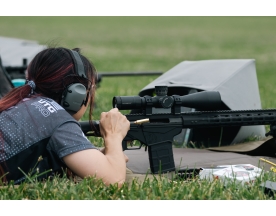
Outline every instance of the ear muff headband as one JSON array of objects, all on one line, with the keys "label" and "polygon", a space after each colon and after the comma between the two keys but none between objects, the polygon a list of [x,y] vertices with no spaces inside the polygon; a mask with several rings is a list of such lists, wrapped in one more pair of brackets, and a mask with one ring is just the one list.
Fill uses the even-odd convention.
[{"label": "ear muff headband", "polygon": [[[66,87],[63,93],[61,102],[61,106],[66,110],[70,112],[78,112],[81,107],[84,104],[86,106],[88,101],[89,93],[88,94],[87,91],[86,87],[81,83],[73,83]],[[89,92],[90,89],[92,84],[90,80],[88,80],[85,74],[84,66],[81,58],[78,52],[73,50],[68,50],[68,51],[71,56],[72,57],[76,73],[81,77],[86,79],[91,83],[89,88],[88,91]],[[73,75],[68,75],[71,76],[75,76]]]},{"label": "ear muff headband", "polygon": [[78,52],[73,50],[69,50],[69,52],[73,60],[75,68],[75,70],[80,77],[87,78],[85,74],[84,66],[81,58]]}]

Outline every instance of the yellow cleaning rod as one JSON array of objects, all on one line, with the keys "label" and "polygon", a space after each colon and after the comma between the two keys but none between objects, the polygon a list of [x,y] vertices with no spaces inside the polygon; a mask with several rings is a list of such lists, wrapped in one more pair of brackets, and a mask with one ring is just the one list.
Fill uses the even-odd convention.
[{"label": "yellow cleaning rod", "polygon": [[260,160],[265,162],[276,167],[276,164],[273,163],[269,161],[262,158],[260,158]]}]

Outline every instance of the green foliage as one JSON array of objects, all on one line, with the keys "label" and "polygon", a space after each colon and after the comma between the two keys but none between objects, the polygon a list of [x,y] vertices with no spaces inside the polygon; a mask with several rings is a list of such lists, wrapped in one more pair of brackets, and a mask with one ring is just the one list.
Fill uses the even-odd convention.
[{"label": "green foliage", "polygon": [[[261,100],[263,108],[276,108],[276,100],[274,100],[276,93],[275,83],[276,77],[276,54],[275,50],[276,44],[276,17],[0,17],[0,28],[1,36],[35,40],[43,44],[63,46],[71,48],[80,47],[83,53],[89,57],[99,72],[160,71],[165,72],[184,60],[233,59],[255,59],[256,63],[258,82]],[[133,181],[133,184],[126,184],[120,189],[116,185],[106,186],[100,181],[90,178],[84,180],[77,184],[69,179],[56,177],[52,181],[38,182],[33,178],[18,186],[9,184],[0,189],[0,199],[19,200],[23,199],[64,200],[78,199],[117,200],[150,200],[154,199],[169,200],[236,200],[251,199],[261,200],[276,199],[265,194],[263,189],[258,185],[266,179],[276,181],[273,173],[266,173],[262,179],[247,187],[241,187],[234,184],[226,187],[219,181],[211,182],[197,179],[169,181],[163,180],[146,180],[142,183]],[[156,76],[146,76],[144,77],[104,77],[96,94],[96,104],[93,115],[93,119],[99,119],[101,112],[112,108],[112,100],[113,96],[137,95],[141,89],[158,77]],[[94,143],[99,146],[103,144],[101,138],[91,138]],[[88,119],[87,113],[82,120]]]}]

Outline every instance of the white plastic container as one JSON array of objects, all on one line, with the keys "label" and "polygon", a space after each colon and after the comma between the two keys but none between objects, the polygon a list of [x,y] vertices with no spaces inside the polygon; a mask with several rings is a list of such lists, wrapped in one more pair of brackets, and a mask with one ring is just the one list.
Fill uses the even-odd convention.
[{"label": "white plastic container", "polygon": [[221,165],[213,168],[203,167],[201,169],[199,175],[200,179],[206,179],[211,181],[217,179],[223,180],[222,181],[226,184],[235,182],[237,183],[241,183],[242,185],[247,184],[253,183],[255,179],[259,177],[263,174],[263,170],[257,167],[250,164],[238,164],[236,165]]}]

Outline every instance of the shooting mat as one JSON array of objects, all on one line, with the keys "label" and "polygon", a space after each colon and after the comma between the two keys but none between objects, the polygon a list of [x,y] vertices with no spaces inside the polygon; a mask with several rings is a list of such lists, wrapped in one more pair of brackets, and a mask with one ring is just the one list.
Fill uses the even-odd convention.
[{"label": "shooting mat", "polygon": [[[249,142],[228,146],[218,147],[206,149],[178,148],[173,148],[174,159],[176,168],[181,170],[192,169],[198,169],[202,167],[213,167],[221,165],[249,164],[262,168],[266,170],[270,170],[271,165],[259,160],[263,158],[272,162],[276,164],[276,146],[273,138],[269,136],[266,140]],[[150,172],[150,166],[148,156],[148,152],[143,148],[137,150],[127,150],[124,152],[129,158],[127,166],[133,173],[140,174],[146,174]]]}]

